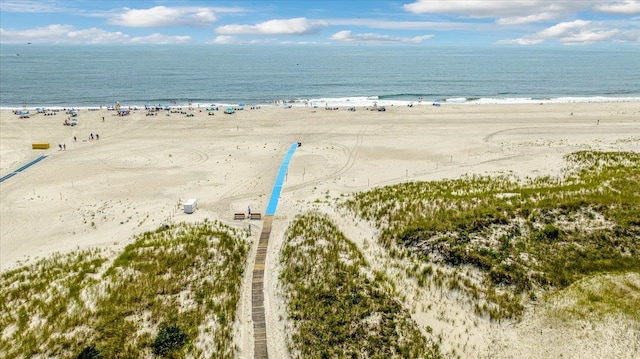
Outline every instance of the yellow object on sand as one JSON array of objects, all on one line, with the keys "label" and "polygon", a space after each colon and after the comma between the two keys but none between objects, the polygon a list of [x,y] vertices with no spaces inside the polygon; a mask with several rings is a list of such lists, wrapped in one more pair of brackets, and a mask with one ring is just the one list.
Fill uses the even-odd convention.
[{"label": "yellow object on sand", "polygon": [[32,149],[48,149],[50,148],[50,144],[48,143],[33,143],[32,145]]}]

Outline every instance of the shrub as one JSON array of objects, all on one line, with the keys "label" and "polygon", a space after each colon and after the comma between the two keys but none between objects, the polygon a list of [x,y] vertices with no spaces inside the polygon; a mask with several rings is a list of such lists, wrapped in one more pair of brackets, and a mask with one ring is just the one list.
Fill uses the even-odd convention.
[{"label": "shrub", "polygon": [[152,351],[154,355],[164,356],[180,349],[188,342],[188,336],[178,325],[169,325],[171,326],[162,325],[158,334],[152,345]]},{"label": "shrub", "polygon": [[101,359],[102,357],[101,353],[100,352],[95,346],[91,345],[87,346],[78,354],[77,359]]},{"label": "shrub", "polygon": [[560,235],[560,229],[555,226],[551,224],[548,224],[540,230],[536,235],[536,239],[540,241],[544,241],[551,242],[558,239]]}]

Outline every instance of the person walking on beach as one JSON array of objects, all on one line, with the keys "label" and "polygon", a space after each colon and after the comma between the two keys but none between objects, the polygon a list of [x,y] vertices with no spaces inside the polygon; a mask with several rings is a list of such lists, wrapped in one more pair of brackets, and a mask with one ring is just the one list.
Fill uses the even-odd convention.
[{"label": "person walking on beach", "polygon": [[99,134],[96,134],[96,140],[99,140]]},{"label": "person walking on beach", "polygon": [[248,217],[251,217],[251,209],[249,205],[248,208]]},{"label": "person walking on beach", "polygon": [[66,144],[63,144],[63,151],[66,151]]},{"label": "person walking on beach", "polygon": [[77,143],[77,139],[76,136],[73,137],[75,143],[76,141]]}]

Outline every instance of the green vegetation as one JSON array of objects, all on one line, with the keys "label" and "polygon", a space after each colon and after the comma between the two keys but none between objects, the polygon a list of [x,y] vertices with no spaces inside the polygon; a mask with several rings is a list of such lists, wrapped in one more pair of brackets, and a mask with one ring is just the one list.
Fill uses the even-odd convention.
[{"label": "green vegetation", "polygon": [[295,329],[290,335],[290,349],[294,357],[311,358],[365,357],[374,358],[416,358],[420,357],[435,358],[441,357],[438,346],[422,335],[408,313],[395,298],[396,294],[383,273],[371,273],[363,257],[354,244],[345,238],[330,221],[327,217],[319,214],[308,214],[297,218],[288,229],[281,257],[284,268],[280,276],[287,304],[288,314]]},{"label": "green vegetation", "polygon": [[0,357],[30,357],[44,352],[61,353],[73,343],[73,337],[80,334],[86,324],[87,311],[82,294],[84,288],[96,286],[98,273],[105,260],[99,251],[85,251],[66,255],[57,254],[47,259],[39,261],[32,266],[19,268],[3,273],[0,279]]},{"label": "green vegetation", "polygon": [[57,356],[61,357],[100,358],[149,357],[153,353],[170,357],[199,356],[209,352],[219,358],[235,357],[232,329],[239,298],[239,290],[248,250],[243,234],[219,223],[206,222],[198,224],[181,224],[173,226],[164,226],[156,231],[141,234],[113,261],[108,260],[106,254],[99,251],[84,251],[63,255],[59,254],[29,266],[2,273],[0,295],[0,357]]},{"label": "green vegetation", "polygon": [[566,321],[577,319],[583,319],[594,318],[598,320],[607,315],[621,316],[630,320],[640,326],[640,273],[627,273],[623,274],[606,274],[594,276],[580,280],[561,291],[550,295],[549,302],[560,303],[551,309],[553,317]]},{"label": "green vegetation", "polygon": [[[511,176],[467,176],[455,180],[403,183],[356,194],[341,202],[348,210],[375,224],[381,231],[379,240],[392,255],[417,259],[418,265],[408,269],[421,285],[429,283],[465,292],[479,315],[487,314],[494,320],[518,317],[524,309],[525,300],[535,299],[540,291],[566,287],[582,278],[604,272],[640,272],[640,153],[605,153],[582,151],[566,156],[568,166],[560,178],[542,177],[519,181]],[[439,265],[443,270],[432,270],[428,263]]]},{"label": "green vegetation", "polygon": [[98,359],[102,358],[102,356],[99,350],[93,346],[87,346],[81,351],[77,357],[77,359]]},{"label": "green vegetation", "polygon": [[163,356],[169,355],[182,348],[188,341],[188,336],[181,328],[176,325],[167,326],[163,325],[160,329],[158,334],[152,345],[152,351],[154,355]]}]

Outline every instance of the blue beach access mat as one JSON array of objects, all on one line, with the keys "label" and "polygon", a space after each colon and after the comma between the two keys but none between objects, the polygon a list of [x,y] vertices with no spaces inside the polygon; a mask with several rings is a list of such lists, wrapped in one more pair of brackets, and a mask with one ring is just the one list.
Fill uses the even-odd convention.
[{"label": "blue beach access mat", "polygon": [[0,183],[27,169],[28,168],[39,162],[47,157],[47,155],[43,155],[22,166],[16,170],[4,176],[0,177]]},{"label": "blue beach access mat", "polygon": [[285,157],[281,165],[277,176],[274,185],[273,189],[266,211],[265,215],[275,215],[276,210],[284,181],[287,173],[289,163],[296,149],[300,145],[297,143],[293,143],[290,148]]}]

